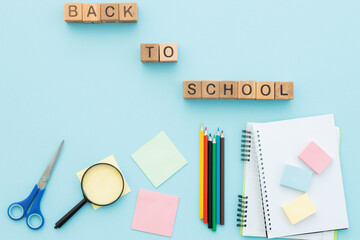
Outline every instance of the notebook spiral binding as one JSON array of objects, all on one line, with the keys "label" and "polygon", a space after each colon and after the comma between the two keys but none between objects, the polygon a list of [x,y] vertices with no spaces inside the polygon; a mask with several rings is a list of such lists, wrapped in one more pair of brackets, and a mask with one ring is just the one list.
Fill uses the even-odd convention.
[{"label": "notebook spiral binding", "polygon": [[[266,234],[268,230],[270,231],[272,230],[271,226],[271,222],[270,213],[268,202],[268,197],[266,187],[266,180],[264,174],[264,167],[262,151],[261,145],[260,134],[259,130],[256,130],[256,133],[254,137],[254,141],[256,146],[258,157],[259,170],[260,184],[261,188],[264,189],[264,195],[262,190],[261,193],[261,198],[266,201],[262,201],[264,216],[265,226]],[[266,227],[268,226],[269,228]]]},{"label": "notebook spiral binding", "polygon": [[246,217],[247,219],[247,210],[248,198],[247,196],[239,195],[238,196],[238,206],[239,208],[237,210],[237,223],[238,221],[237,227],[245,227],[247,226],[246,221],[247,223]]},{"label": "notebook spiral binding", "polygon": [[[247,226],[246,221],[247,223],[247,214],[248,196],[240,195],[238,195],[238,199],[237,218],[237,227],[245,227]],[[248,162],[250,161],[250,157],[251,139],[251,132],[246,130],[242,130],[241,151],[241,161]]]},{"label": "notebook spiral binding", "polygon": [[241,143],[241,161],[250,161],[250,157],[251,139],[251,132],[246,130],[243,130],[242,133],[243,133]]}]

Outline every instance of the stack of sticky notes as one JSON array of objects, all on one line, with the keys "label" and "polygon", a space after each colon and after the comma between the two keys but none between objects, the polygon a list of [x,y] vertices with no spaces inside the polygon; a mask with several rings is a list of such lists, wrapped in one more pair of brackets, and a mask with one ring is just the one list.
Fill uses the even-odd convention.
[{"label": "stack of sticky notes", "polygon": [[[156,189],[188,163],[183,156],[165,133],[162,131],[152,139],[135,152],[131,157],[153,185]],[[171,237],[172,235],[175,219],[179,201],[179,197],[161,193],[140,189],[138,195],[131,228],[139,231]]]},{"label": "stack of sticky notes", "polygon": [[282,207],[288,218],[291,224],[295,224],[306,218],[310,216],[316,212],[316,210],[309,197],[308,194],[305,193],[286,204],[282,206]]},{"label": "stack of sticky notes", "polygon": [[330,163],[332,160],[332,158],[314,142],[312,141],[304,150],[299,156],[299,158],[309,166],[312,170],[318,174],[321,174]]},{"label": "stack of sticky notes", "polygon": [[[282,208],[287,216],[289,220],[292,225],[297,223],[316,213],[316,209],[311,200],[308,194],[306,193],[311,185],[312,171],[307,169],[296,167],[291,165],[285,164],[280,183],[280,185],[294,189],[303,192],[302,194],[291,201],[282,206]],[[312,140],[300,154],[298,157],[311,169],[317,174],[321,174],[330,163],[332,159],[325,151],[314,142]]]},{"label": "stack of sticky notes", "polygon": [[171,237],[175,220],[179,199],[179,197],[151,191],[140,189],[138,193],[138,196],[132,224],[132,229],[145,232]]}]

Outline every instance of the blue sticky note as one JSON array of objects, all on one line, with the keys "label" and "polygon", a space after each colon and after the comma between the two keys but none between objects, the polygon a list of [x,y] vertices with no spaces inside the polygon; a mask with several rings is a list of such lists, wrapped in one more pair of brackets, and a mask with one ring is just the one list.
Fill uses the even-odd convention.
[{"label": "blue sticky note", "polygon": [[312,172],[308,170],[289,165],[286,164],[283,171],[280,184],[287,187],[299,190],[305,192],[307,191],[310,185],[311,180],[312,176]]}]

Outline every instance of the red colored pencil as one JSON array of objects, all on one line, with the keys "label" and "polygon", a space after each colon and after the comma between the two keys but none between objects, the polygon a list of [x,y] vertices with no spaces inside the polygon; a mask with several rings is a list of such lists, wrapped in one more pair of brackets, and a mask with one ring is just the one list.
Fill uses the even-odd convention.
[{"label": "red colored pencil", "polygon": [[205,128],[204,139],[204,195],[203,200],[204,200],[203,204],[204,210],[203,219],[203,223],[207,224],[207,217],[208,199],[208,143],[208,139],[207,128]]}]

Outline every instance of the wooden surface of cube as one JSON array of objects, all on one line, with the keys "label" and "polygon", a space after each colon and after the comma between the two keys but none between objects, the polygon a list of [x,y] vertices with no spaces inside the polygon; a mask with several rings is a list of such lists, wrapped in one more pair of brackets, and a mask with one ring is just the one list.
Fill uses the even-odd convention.
[{"label": "wooden surface of cube", "polygon": [[236,99],[238,95],[238,82],[236,81],[219,81],[220,91],[220,98],[225,99]]},{"label": "wooden surface of cube", "polygon": [[183,98],[186,99],[199,99],[201,98],[202,88],[202,82],[200,81],[183,81]]},{"label": "wooden surface of cube", "polygon": [[275,99],[278,100],[293,100],[293,82],[275,82]]},{"label": "wooden surface of cube", "polygon": [[220,85],[219,81],[202,81],[202,95],[201,93],[202,98],[209,99],[219,99],[220,95]]},{"label": "wooden surface of cube", "polygon": [[161,43],[159,44],[160,50],[160,62],[177,62],[178,60],[178,54],[177,43]]},{"label": "wooden surface of cube", "polygon": [[141,44],[141,61],[144,62],[159,62],[159,44]]},{"label": "wooden surface of cube", "polygon": [[101,22],[119,22],[119,4],[117,3],[101,3],[100,6],[100,11]]},{"label": "wooden surface of cube", "polygon": [[82,3],[64,3],[64,20],[67,22],[82,22],[83,20],[83,14]]},{"label": "wooden surface of cube", "polygon": [[83,6],[83,22],[86,23],[100,23],[101,21],[101,17],[100,4],[98,3],[84,3]]},{"label": "wooden surface of cube", "polygon": [[119,18],[120,22],[137,22],[138,17],[137,10],[137,3],[119,3]]},{"label": "wooden surface of cube", "polygon": [[238,99],[256,99],[256,81],[238,81]]},{"label": "wooden surface of cube", "polygon": [[268,81],[259,81],[255,84],[257,85],[256,90],[256,99],[259,100],[274,100],[275,94],[275,86],[274,82]]}]

